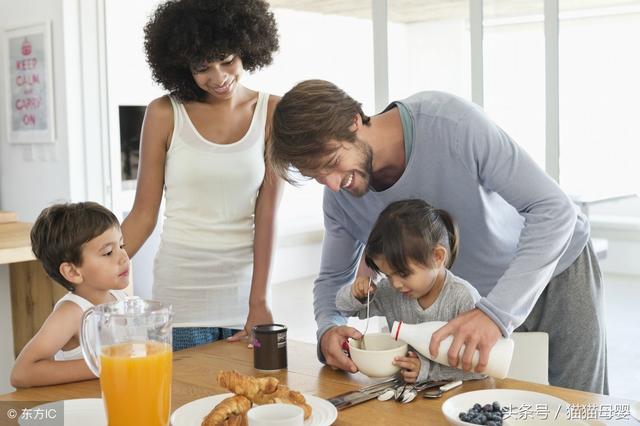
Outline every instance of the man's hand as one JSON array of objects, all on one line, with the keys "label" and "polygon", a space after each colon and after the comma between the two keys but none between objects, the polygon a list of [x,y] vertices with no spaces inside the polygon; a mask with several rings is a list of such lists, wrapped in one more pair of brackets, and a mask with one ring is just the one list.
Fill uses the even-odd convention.
[{"label": "man's hand", "polygon": [[472,359],[476,350],[480,351],[479,362],[474,371],[478,373],[483,372],[486,367],[490,350],[501,336],[501,331],[491,318],[480,310],[475,308],[458,316],[436,331],[432,336],[429,347],[429,351],[432,357],[436,358],[441,341],[453,334],[453,341],[448,352],[448,361],[450,366],[456,367],[460,364],[459,355],[460,350],[463,344],[465,348],[462,358],[462,367],[466,372],[471,371],[472,367]]},{"label": "man's hand", "polygon": [[322,336],[320,341],[321,351],[325,359],[326,364],[336,369],[339,369],[354,373],[359,371],[352,360],[343,352],[342,345],[348,338],[361,339],[362,335],[359,331],[352,327],[344,326],[336,326],[326,331]]},{"label": "man's hand", "polygon": [[420,371],[421,365],[421,361],[415,352],[409,351],[408,356],[404,357],[395,357],[393,364],[397,366],[401,367],[401,374],[405,383],[412,383],[416,382],[418,376]]},{"label": "man's hand", "polygon": [[250,307],[246,322],[243,330],[240,331],[227,339],[227,341],[232,342],[239,341],[251,335],[253,326],[263,324],[269,324],[273,323],[273,317],[269,308],[266,304],[263,304]]}]

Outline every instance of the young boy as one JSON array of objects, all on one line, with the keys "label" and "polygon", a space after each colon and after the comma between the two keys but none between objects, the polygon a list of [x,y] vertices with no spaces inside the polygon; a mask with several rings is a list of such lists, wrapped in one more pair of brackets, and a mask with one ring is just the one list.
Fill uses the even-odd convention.
[{"label": "young boy", "polygon": [[32,250],[50,277],[70,292],[57,302],[52,312],[36,335],[28,342],[17,358],[11,374],[11,384],[15,387],[26,387],[58,384],[95,378],[84,361],[79,343],[79,331],[83,313],[92,306],[124,299],[126,293],[122,290],[128,286],[129,258],[125,251],[119,223],[113,212],[92,201],[70,204],[57,204],[42,210],[31,231]]}]

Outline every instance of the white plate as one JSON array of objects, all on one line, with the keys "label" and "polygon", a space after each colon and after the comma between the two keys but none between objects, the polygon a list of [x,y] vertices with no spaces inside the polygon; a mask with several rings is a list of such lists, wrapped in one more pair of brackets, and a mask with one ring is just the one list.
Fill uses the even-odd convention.
[{"label": "white plate", "polygon": [[[200,426],[204,417],[220,402],[224,399],[234,395],[233,393],[226,393],[211,396],[199,399],[186,404],[175,410],[171,417],[171,422],[172,426]],[[305,426],[330,426],[336,419],[338,414],[336,407],[326,400],[309,394],[303,394],[307,402],[312,408],[312,415],[304,423]]]},{"label": "white plate", "polygon": [[[505,418],[504,426],[522,424],[531,425],[535,424],[572,425],[589,425],[583,420],[568,420],[566,416],[568,403],[562,399],[546,394],[522,390],[500,389],[487,389],[459,394],[446,400],[441,407],[445,417],[450,424],[458,426],[466,426],[471,424],[458,419],[459,413],[466,412],[476,403],[483,405],[498,401],[502,407],[512,407],[513,413],[511,417]],[[529,413],[526,419],[516,417],[516,410],[528,411]],[[543,418],[547,412],[547,420]]]},{"label": "white plate", "polygon": [[635,418],[636,420],[640,421],[640,402],[636,402],[636,403],[631,405],[631,411],[630,409],[631,416]]},{"label": "white plate", "polygon": [[[64,407],[64,426],[85,426],[89,425],[96,426],[106,426],[107,424],[105,409],[101,398],[93,398],[89,399],[76,399],[53,402],[34,407],[30,410],[39,409],[43,409],[43,415],[49,410],[54,410],[58,419],[63,415],[59,412],[62,402]],[[19,419],[18,424],[22,426],[27,426],[33,424],[43,424],[43,420],[23,420]]]}]

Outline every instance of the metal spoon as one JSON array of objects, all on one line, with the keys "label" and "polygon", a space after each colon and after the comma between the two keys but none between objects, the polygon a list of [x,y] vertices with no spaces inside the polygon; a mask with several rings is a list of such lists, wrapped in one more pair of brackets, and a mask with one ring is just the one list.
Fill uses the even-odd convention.
[{"label": "metal spoon", "polygon": [[448,383],[448,381],[427,381],[423,382],[417,383],[410,389],[404,391],[400,401],[403,403],[407,403],[413,401],[418,394],[420,392],[424,390],[432,388],[439,387]]},{"label": "metal spoon", "polygon": [[394,394],[394,398],[396,401],[400,401],[402,399],[402,395],[407,387],[407,384],[400,384],[395,390]]},{"label": "metal spoon", "polygon": [[402,398],[401,402],[404,403],[408,403],[414,400],[418,393],[414,388],[407,392],[405,392]]},{"label": "metal spoon", "polygon": [[360,349],[365,350],[366,350],[365,345],[365,335],[368,329],[369,322],[370,316],[370,293],[371,277],[369,277],[368,285],[367,290],[367,312],[366,317],[367,315],[364,332],[363,330],[362,334],[362,338],[360,346]]},{"label": "metal spoon", "polygon": [[400,395],[396,396],[396,401],[403,402],[407,396],[408,395],[414,392],[415,392],[416,385],[405,385]]},{"label": "metal spoon", "polygon": [[377,398],[378,400],[382,401],[386,401],[391,399],[394,398],[395,394],[395,389],[390,387],[383,391]]},{"label": "metal spoon", "polygon": [[423,394],[424,399],[425,398],[438,398],[442,396],[444,392],[455,388],[463,384],[462,380],[458,380],[447,384],[442,386],[436,390],[425,391]]}]

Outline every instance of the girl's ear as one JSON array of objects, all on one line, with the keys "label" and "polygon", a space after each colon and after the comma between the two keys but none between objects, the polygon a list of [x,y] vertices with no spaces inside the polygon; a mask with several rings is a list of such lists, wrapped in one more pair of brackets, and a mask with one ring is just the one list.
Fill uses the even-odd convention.
[{"label": "girl's ear", "polygon": [[438,268],[442,268],[446,264],[447,256],[447,250],[441,245],[436,245],[436,246],[433,250],[433,259],[435,264]]},{"label": "girl's ear", "polygon": [[59,271],[62,276],[68,281],[76,285],[83,283],[83,277],[81,272],[76,265],[70,262],[63,262],[60,266]]}]

